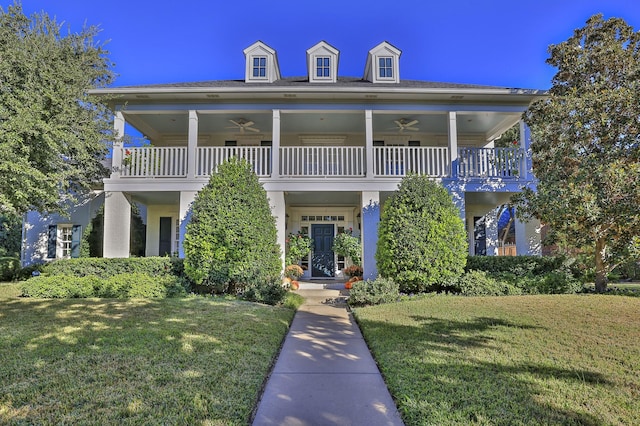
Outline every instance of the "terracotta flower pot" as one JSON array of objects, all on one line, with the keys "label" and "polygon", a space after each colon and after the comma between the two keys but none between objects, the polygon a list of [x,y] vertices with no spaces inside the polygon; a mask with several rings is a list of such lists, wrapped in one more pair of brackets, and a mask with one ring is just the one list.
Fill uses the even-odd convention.
[{"label": "terracotta flower pot", "polygon": [[291,280],[290,286],[291,290],[298,290],[299,288],[299,282],[294,280],[292,282]]}]

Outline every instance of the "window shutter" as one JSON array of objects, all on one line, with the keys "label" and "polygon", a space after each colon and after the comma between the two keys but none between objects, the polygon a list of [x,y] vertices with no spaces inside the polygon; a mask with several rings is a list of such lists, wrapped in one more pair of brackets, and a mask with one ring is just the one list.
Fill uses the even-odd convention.
[{"label": "window shutter", "polygon": [[80,255],[80,250],[82,235],[82,225],[73,225],[72,230],[71,258],[78,258]]},{"label": "window shutter", "polygon": [[47,257],[50,258],[55,258],[56,256],[56,244],[57,230],[57,226],[55,225],[49,225],[48,230],[48,242]]}]

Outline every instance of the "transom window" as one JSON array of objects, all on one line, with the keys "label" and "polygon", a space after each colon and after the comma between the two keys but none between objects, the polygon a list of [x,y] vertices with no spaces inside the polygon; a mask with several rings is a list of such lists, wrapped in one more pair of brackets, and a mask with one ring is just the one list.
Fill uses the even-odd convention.
[{"label": "transom window", "polygon": [[393,58],[389,57],[379,57],[379,78],[393,78]]},{"label": "transom window", "polygon": [[262,56],[258,56],[253,58],[253,74],[252,72],[253,77],[264,78],[266,78],[266,68],[267,58]]},{"label": "transom window", "polygon": [[328,57],[317,57],[316,60],[316,77],[330,77],[330,58]]},{"label": "transom window", "polygon": [[73,237],[72,226],[69,225],[59,226],[60,233],[61,253],[62,258],[70,258],[72,253],[72,247]]}]

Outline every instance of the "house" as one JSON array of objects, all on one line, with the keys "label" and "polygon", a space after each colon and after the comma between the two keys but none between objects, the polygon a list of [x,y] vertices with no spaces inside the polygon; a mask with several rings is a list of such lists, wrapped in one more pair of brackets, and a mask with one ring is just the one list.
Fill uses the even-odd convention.
[{"label": "house", "polygon": [[[366,277],[376,276],[375,254],[380,210],[406,173],[425,174],[441,182],[451,194],[468,229],[470,254],[498,255],[498,222],[495,210],[523,187],[535,187],[529,154],[530,132],[520,118],[530,103],[544,96],[544,91],[406,80],[400,79],[400,49],[384,41],[366,53],[363,77],[353,78],[339,76],[339,50],[323,40],[306,51],[308,75],[298,78],[282,76],[276,51],[259,40],[244,50],[245,74],[242,80],[118,87],[94,90],[97,95],[110,95],[116,133],[123,135],[132,127],[150,141],[151,146],[130,146],[121,141],[113,147],[111,176],[103,181],[103,190],[76,209],[70,219],[33,215],[25,223],[23,264],[72,256],[78,237],[99,204],[104,203],[104,257],[129,257],[130,249],[131,205],[142,205],[147,229],[145,255],[183,254],[181,245],[191,203],[218,164],[232,156],[247,159],[267,191],[277,223],[279,244],[284,247],[287,234],[300,232],[310,235],[315,241],[313,254],[304,261],[309,279],[337,276],[348,260],[335,255],[331,249],[333,236],[350,228],[363,241],[363,265]],[[518,254],[540,254],[539,222],[516,222],[516,249]],[[520,137],[515,146],[499,148],[493,144],[506,130],[519,123]]]}]

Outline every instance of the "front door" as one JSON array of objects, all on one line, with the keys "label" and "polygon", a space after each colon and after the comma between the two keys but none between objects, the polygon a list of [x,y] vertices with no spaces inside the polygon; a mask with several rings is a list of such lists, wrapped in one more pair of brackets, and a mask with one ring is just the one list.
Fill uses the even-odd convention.
[{"label": "front door", "polygon": [[312,270],[312,277],[333,277],[335,268],[334,263],[334,253],[332,249],[334,237],[334,224],[313,224],[311,227],[313,243]]},{"label": "front door", "polygon": [[172,217],[160,217],[159,247],[159,256],[167,256],[171,255],[171,251]]}]

